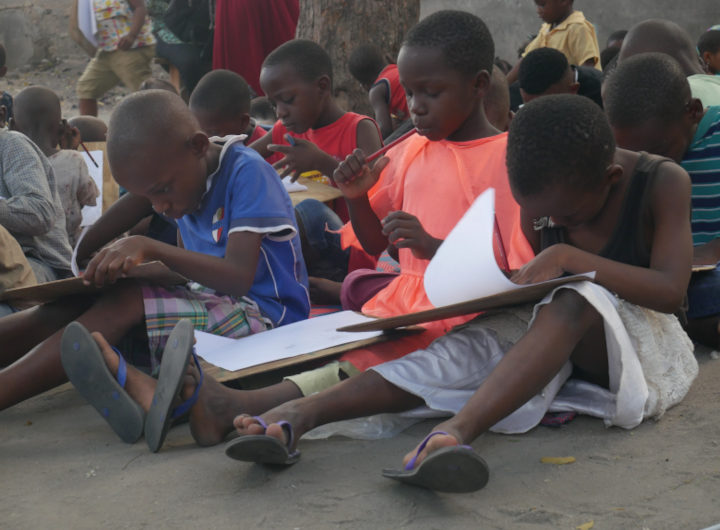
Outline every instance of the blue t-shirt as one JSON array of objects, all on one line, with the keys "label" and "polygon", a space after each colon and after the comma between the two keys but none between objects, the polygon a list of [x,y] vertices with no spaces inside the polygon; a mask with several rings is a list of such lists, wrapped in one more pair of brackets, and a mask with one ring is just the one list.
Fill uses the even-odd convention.
[{"label": "blue t-shirt", "polygon": [[263,234],[255,279],[247,295],[256,302],[262,313],[277,326],[308,318],[310,306],[307,274],[302,255],[292,203],[284,186],[274,169],[253,150],[244,146],[241,137],[231,138],[222,148],[218,170],[208,178],[208,189],[197,212],[185,216],[177,221],[185,249],[224,258],[229,234],[238,231],[247,231]]},{"label": "blue t-shirt", "polygon": [[720,106],[708,107],[687,150],[681,163],[682,167],[690,174],[692,186],[692,232],[694,245],[700,245],[720,237]]}]

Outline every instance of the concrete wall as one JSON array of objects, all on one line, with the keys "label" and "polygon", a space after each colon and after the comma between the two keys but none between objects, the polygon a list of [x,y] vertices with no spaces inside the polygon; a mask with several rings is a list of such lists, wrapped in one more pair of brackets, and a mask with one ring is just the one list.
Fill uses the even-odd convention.
[{"label": "concrete wall", "polygon": [[[673,20],[688,31],[694,40],[711,25],[720,24],[720,0],[685,0],[681,2],[674,0],[575,0],[575,9],[582,11],[588,19],[595,25],[601,50],[603,49],[608,36],[615,30],[628,29],[636,23],[649,18],[663,18]],[[457,9],[469,11],[481,17],[486,23],[491,31],[496,43],[496,55],[514,63],[517,57],[516,51],[529,35],[537,33],[542,21],[538,18],[533,0],[421,0],[421,17],[441,9]]]}]

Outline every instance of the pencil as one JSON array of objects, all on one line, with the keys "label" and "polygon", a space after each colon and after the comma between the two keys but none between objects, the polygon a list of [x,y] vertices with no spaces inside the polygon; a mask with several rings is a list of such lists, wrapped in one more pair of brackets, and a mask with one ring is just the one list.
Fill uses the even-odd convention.
[{"label": "pencil", "polygon": [[502,261],[501,265],[506,273],[510,273],[510,268],[501,234],[499,224],[497,219],[497,215],[495,213],[494,220],[494,232],[496,239],[497,243],[501,261]]},{"label": "pencil", "polygon": [[80,142],[80,145],[88,156],[97,169],[99,166],[98,164],[92,156],[91,154],[83,142]]},{"label": "pencil", "polygon": [[409,131],[374,153],[370,155],[366,158],[366,162],[371,162],[381,156],[385,153],[390,149],[411,136],[416,133],[416,129],[414,128]]}]

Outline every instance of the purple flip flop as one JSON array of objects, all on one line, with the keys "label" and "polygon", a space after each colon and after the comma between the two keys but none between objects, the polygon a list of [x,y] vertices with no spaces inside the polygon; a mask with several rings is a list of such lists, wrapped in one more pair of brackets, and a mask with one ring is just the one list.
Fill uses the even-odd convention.
[{"label": "purple flip flop", "polygon": [[[291,452],[290,448],[294,445],[294,437],[291,424],[285,420],[277,422],[284,430],[288,440],[286,444],[276,438],[264,434],[260,435],[247,435],[236,438],[227,443],[225,447],[225,453],[228,457],[238,460],[265,464],[287,466],[294,464],[300,459],[300,453],[297,449]],[[267,430],[267,423],[256,415],[254,419]]]},{"label": "purple flip flop", "polygon": [[420,445],[415,454],[403,470],[386,469],[382,471],[383,476],[408,484],[426,488],[441,492],[462,493],[477,491],[487,484],[489,477],[489,469],[486,463],[470,446],[464,445],[451,446],[440,449],[431,453],[415,468],[417,458],[432,437],[436,435],[447,435],[446,432],[436,431],[429,434]]}]

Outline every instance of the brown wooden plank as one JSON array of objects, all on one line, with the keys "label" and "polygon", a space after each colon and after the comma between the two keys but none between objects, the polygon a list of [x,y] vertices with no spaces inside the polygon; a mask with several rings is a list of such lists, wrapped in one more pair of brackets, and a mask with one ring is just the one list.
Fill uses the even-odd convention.
[{"label": "brown wooden plank", "polygon": [[388,330],[433,321],[439,320],[511,306],[539,301],[556,287],[581,280],[569,277],[556,279],[537,285],[533,285],[510,291],[490,296],[419,312],[396,316],[338,328],[338,331],[357,332]]},{"label": "brown wooden plank", "polygon": [[421,333],[424,329],[417,327],[400,330],[390,330],[379,336],[332,347],[293,357],[261,364],[235,371],[229,371],[216,366],[201,358],[201,365],[204,372],[220,382],[224,382],[260,374],[283,368],[301,364],[310,361],[332,357],[351,350],[403,337],[412,334]]},{"label": "brown wooden plank", "polygon": [[298,179],[298,183],[307,186],[308,190],[289,193],[293,206],[294,206],[306,199],[312,198],[326,203],[342,197],[342,192],[337,188],[318,182],[302,177]]}]

